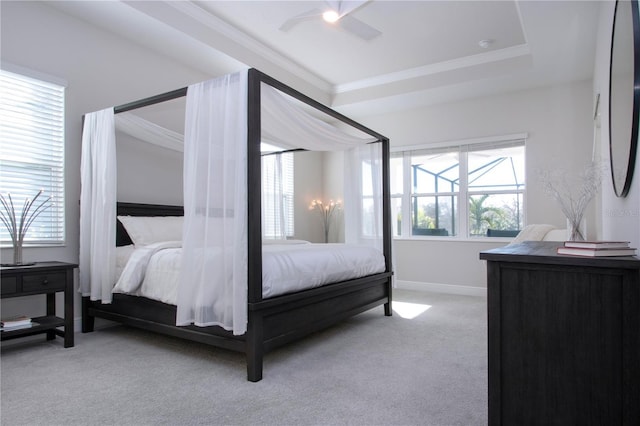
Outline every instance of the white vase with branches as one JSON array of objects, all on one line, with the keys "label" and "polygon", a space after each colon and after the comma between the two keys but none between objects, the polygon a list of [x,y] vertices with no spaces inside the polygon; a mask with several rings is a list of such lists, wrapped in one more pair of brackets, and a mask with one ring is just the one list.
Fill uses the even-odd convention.
[{"label": "white vase with branches", "polygon": [[541,182],[545,193],[556,201],[567,220],[569,228],[569,232],[568,239],[573,241],[585,239],[580,226],[584,216],[587,207],[590,202],[597,193],[600,187],[602,176],[603,168],[601,163],[591,162],[577,175],[573,175],[566,171],[561,169],[549,170],[541,170],[539,173],[539,179]]},{"label": "white vase with branches", "polygon": [[43,192],[41,189],[31,200],[28,196],[25,200],[21,210],[17,210],[10,192],[6,197],[0,194],[0,203],[2,207],[0,211],[0,219],[7,229],[12,240],[13,252],[13,265],[24,265],[22,257],[23,246],[25,237],[29,228],[37,217],[48,207],[47,203],[51,200],[50,196],[40,201],[39,198]]}]

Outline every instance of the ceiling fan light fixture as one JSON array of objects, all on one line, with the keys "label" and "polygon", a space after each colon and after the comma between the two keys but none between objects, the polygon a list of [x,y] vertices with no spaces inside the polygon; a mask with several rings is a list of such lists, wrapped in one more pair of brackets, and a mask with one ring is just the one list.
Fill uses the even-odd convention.
[{"label": "ceiling fan light fixture", "polygon": [[337,22],[340,18],[340,16],[336,11],[332,10],[328,10],[322,14],[323,19],[327,22],[329,23],[333,23]]}]

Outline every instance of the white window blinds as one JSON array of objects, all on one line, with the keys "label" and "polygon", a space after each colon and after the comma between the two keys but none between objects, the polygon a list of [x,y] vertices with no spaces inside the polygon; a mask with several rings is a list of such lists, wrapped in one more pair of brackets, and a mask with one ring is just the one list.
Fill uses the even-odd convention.
[{"label": "white window blinds", "polygon": [[[59,85],[0,70],[0,192],[7,200],[10,193],[17,216],[19,216],[27,198],[32,199],[42,189],[42,194],[38,200],[44,200],[48,197],[47,207],[31,225],[25,237],[25,245],[63,244],[65,239],[64,214],[64,116],[65,88]],[[0,230],[0,239],[3,245],[10,243],[10,236],[3,225]]]},{"label": "white window blinds", "polygon": [[263,237],[269,239],[282,239],[294,236],[294,185],[293,181],[294,175],[294,156],[292,152],[287,153],[266,155],[262,157],[262,219]]}]

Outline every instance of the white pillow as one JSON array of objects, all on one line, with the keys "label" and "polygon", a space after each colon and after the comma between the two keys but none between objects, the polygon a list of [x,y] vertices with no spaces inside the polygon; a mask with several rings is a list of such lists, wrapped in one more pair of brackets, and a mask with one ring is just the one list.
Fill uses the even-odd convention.
[{"label": "white pillow", "polygon": [[123,225],[135,246],[139,247],[159,242],[168,241],[181,241],[183,229],[183,216],[116,216]]}]

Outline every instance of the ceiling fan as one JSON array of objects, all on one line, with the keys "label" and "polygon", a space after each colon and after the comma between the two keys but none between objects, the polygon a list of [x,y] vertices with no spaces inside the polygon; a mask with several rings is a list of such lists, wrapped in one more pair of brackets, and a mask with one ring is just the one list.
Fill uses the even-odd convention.
[{"label": "ceiling fan", "polygon": [[367,24],[350,15],[350,13],[364,5],[371,0],[347,1],[336,0],[332,1],[328,0],[324,2],[329,6],[323,10],[317,9],[313,9],[291,18],[284,22],[279,29],[286,32],[299,23],[310,20],[321,19],[367,41],[372,39],[382,34],[381,32]]}]

